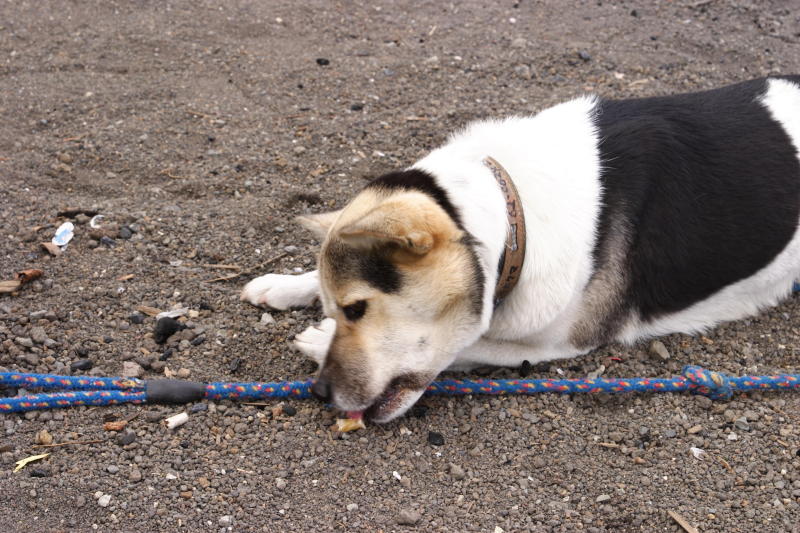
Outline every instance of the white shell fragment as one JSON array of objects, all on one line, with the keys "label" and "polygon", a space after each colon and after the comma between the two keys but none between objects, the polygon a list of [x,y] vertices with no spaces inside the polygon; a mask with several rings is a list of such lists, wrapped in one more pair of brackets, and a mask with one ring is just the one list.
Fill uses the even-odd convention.
[{"label": "white shell fragment", "polygon": [[692,454],[696,459],[700,459],[700,460],[704,459],[707,454],[708,453],[704,450],[696,447],[690,447],[690,450]]},{"label": "white shell fragment", "polygon": [[58,246],[66,246],[72,239],[74,235],[74,225],[70,222],[64,222],[56,231],[55,235],[52,239],[52,243]]},{"label": "white shell fragment", "polygon": [[168,429],[174,429],[184,424],[188,421],[188,415],[185,411],[180,413],[172,416],[165,419],[164,422]]}]

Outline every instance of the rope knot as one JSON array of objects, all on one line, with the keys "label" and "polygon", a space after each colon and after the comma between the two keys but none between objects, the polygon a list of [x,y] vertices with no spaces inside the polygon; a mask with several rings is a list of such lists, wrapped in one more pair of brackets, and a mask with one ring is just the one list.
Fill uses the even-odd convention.
[{"label": "rope knot", "polygon": [[705,395],[713,400],[724,399],[730,399],[734,393],[728,376],[723,373],[708,370],[698,366],[688,365],[684,367],[682,372],[684,379],[690,383],[690,388],[693,393]]}]

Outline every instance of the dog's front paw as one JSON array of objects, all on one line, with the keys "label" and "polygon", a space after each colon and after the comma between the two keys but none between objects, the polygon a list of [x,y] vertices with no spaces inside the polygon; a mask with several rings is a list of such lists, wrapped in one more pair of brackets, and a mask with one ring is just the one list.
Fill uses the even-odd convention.
[{"label": "dog's front paw", "polygon": [[309,327],[297,336],[294,341],[294,345],[296,349],[316,362],[321,366],[323,363],[327,354],[336,329],[336,321],[332,318],[326,318],[318,325]]},{"label": "dog's front paw", "polygon": [[265,305],[278,310],[284,310],[294,307],[305,307],[311,305],[318,296],[319,291],[317,273],[315,271],[300,275],[286,275],[268,274],[254,279],[247,283],[241,292],[240,299],[257,306]]}]

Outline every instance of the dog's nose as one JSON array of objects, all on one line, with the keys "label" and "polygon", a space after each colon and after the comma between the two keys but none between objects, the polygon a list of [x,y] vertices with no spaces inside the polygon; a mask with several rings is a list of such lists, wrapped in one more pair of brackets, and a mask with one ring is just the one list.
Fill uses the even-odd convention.
[{"label": "dog's nose", "polygon": [[319,400],[328,402],[331,398],[332,392],[332,388],[328,380],[321,375],[314,383],[311,388],[311,392],[313,396]]}]

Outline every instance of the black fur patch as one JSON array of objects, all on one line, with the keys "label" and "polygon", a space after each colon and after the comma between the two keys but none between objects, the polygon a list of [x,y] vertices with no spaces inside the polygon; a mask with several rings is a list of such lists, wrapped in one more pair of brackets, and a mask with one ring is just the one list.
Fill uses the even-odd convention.
[{"label": "black fur patch", "polygon": [[[631,230],[625,272],[627,289],[622,297],[625,306],[639,311],[642,321],[684,309],[731,284],[750,276],[771,262],[793,238],[800,210],[800,164],[788,135],[757,99],[768,89],[764,78],[711,91],[667,97],[599,102],[596,123],[599,129],[602,171],[603,203],[594,261],[598,262],[609,242],[610,223],[620,217]],[[800,84],[799,75],[785,78]]]},{"label": "black fur patch", "polygon": [[333,243],[326,249],[327,263],[333,271],[334,276],[340,279],[360,278],[379,290],[386,293],[398,292],[402,285],[402,275],[395,265],[390,262],[380,250],[357,250],[340,243]]},{"label": "black fur patch", "polygon": [[437,203],[450,217],[456,224],[459,229],[463,229],[459,212],[451,202],[445,190],[438,185],[430,174],[424,171],[416,169],[397,171],[385,174],[371,181],[365,188],[398,189],[405,189],[421,191],[434,199]]},{"label": "black fur patch", "polygon": [[468,232],[461,241],[467,249],[473,274],[473,279],[470,285],[470,306],[474,315],[481,316],[483,308],[483,304],[485,283],[485,275],[477,253],[474,248],[479,244]]}]

